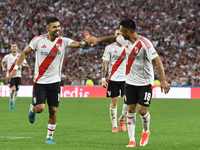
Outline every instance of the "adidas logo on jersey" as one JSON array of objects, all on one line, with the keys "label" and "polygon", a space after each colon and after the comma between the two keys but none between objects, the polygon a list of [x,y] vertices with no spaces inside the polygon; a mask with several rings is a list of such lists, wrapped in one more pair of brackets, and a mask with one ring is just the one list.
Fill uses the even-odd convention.
[{"label": "adidas logo on jersey", "polygon": [[44,45],[40,48],[47,48],[46,45]]},{"label": "adidas logo on jersey", "polygon": [[117,50],[116,50],[112,53],[117,53]]}]

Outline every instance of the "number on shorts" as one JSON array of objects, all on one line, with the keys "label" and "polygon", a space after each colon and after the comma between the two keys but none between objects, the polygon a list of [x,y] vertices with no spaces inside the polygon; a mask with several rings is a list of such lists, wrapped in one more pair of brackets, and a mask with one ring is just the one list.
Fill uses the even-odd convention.
[{"label": "number on shorts", "polygon": [[151,99],[151,93],[145,92],[144,100],[145,100],[147,101],[143,103],[149,105],[149,103]]}]

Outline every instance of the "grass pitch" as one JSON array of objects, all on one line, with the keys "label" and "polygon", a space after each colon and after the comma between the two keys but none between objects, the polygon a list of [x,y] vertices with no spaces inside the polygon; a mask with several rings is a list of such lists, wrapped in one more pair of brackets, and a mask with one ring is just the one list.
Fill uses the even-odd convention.
[{"label": "grass pitch", "polygon": [[[28,117],[29,106],[31,102],[31,98],[17,98],[15,105],[14,112],[10,112],[9,107],[9,98],[0,97],[0,150],[123,150],[127,149],[160,150],[196,150],[200,149],[200,141],[199,143],[200,135],[200,99],[152,99],[152,103],[149,110],[151,116],[150,129],[151,132],[149,142],[146,147],[140,147],[139,144],[142,128],[141,119],[138,113],[136,119],[136,148],[128,148],[124,147],[129,143],[128,133],[120,131],[120,127],[118,123],[119,133],[111,133],[112,129],[109,112],[110,99],[104,98],[60,98],[60,105],[58,108],[58,113],[57,126],[53,138],[57,145],[51,145],[45,144],[47,129],[48,111],[47,106],[42,114],[36,114],[36,120],[34,124],[29,124]],[[120,116],[123,102],[123,100],[119,98],[118,109],[118,117]]]}]

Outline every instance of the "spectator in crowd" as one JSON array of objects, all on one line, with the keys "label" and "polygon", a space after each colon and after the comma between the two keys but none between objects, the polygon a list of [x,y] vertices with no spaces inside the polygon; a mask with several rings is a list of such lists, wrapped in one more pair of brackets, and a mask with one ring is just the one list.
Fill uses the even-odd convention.
[{"label": "spectator in crowd", "polygon": [[[46,18],[50,16],[57,16],[59,20],[63,23],[62,35],[77,40],[82,39],[82,32],[85,30],[89,31],[92,35],[101,37],[104,36],[111,35],[121,20],[125,18],[135,19],[137,27],[137,33],[143,35],[153,42],[153,44],[161,58],[165,68],[166,73],[166,79],[177,72],[177,69],[180,69],[179,74],[180,74],[187,79],[190,75],[192,85],[195,85],[196,78],[200,77],[199,71],[200,51],[200,31],[199,27],[200,17],[200,2],[197,0],[163,0],[165,1],[157,0],[142,0],[138,1],[134,0],[127,0],[123,1],[119,0],[112,1],[106,0],[101,1],[97,0],[81,0],[83,1],[77,0],[72,1],[42,0],[38,4],[38,0],[27,1],[23,0],[17,1],[6,1],[0,1],[0,49],[1,53],[9,53],[8,45],[14,42],[18,45],[19,49],[23,49],[33,37],[45,33]],[[101,76],[99,72],[101,69],[101,59],[103,48],[107,45],[104,43],[100,43],[97,48],[102,48],[102,51],[96,51],[91,48],[89,52],[84,51],[81,49],[75,49],[70,53],[65,56],[62,72],[66,77],[64,85],[79,84],[85,84],[85,77],[89,75],[94,82],[94,85],[101,85]],[[27,59],[31,68],[26,78],[22,75],[23,79],[30,80],[33,75],[35,57],[33,53]],[[81,79],[75,79],[74,75],[75,71],[79,73]],[[175,83],[175,76],[169,81]],[[157,70],[154,75],[159,78]],[[176,86],[182,86],[179,81]],[[30,84],[26,80],[23,84]],[[5,78],[5,74],[2,74],[2,78]],[[79,67],[82,68],[80,72],[78,71]],[[187,86],[187,82],[183,84]]]}]

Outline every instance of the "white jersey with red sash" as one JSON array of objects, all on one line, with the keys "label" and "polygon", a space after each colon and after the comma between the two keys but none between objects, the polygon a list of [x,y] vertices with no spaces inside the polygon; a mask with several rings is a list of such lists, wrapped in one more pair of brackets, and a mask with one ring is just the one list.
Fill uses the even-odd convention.
[{"label": "white jersey with red sash", "polygon": [[34,83],[47,84],[58,82],[61,80],[61,72],[63,61],[64,56],[66,47],[69,47],[71,43],[74,41],[68,38],[59,36],[60,37],[56,38],[52,43],[48,38],[46,34],[34,38],[29,45],[34,51],[36,51],[35,56],[36,54],[35,66],[34,79]]},{"label": "white jersey with red sash", "polygon": [[[5,61],[7,65],[7,72],[6,76],[7,78],[9,74],[13,69],[16,63],[18,58],[20,55],[18,52],[15,56],[11,53],[9,54],[8,54],[4,56],[3,61]],[[21,72],[22,66],[20,65],[17,71],[17,73],[15,77],[21,77]],[[28,62],[26,60],[26,59],[24,59],[23,64]]]},{"label": "white jersey with red sash", "polygon": [[109,62],[109,67],[108,65],[109,71],[108,71],[110,78],[109,76],[109,80],[116,81],[125,81],[126,77],[125,76],[126,63],[125,58],[126,60],[126,54],[124,46],[120,47],[115,43],[109,44],[106,48],[102,57],[103,60],[108,60]]},{"label": "white jersey with red sash", "polygon": [[117,42],[125,46],[126,52],[127,61],[126,70],[126,83],[131,84],[129,85],[142,86],[149,85],[149,84],[153,85],[154,77],[153,67],[152,62],[153,59],[158,56],[158,55],[152,43],[146,38],[142,36],[139,36],[139,37],[133,44],[129,41],[124,39],[123,36],[118,36],[117,38]]}]

